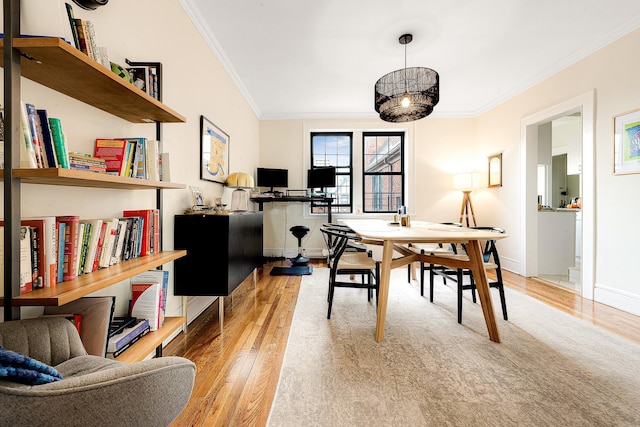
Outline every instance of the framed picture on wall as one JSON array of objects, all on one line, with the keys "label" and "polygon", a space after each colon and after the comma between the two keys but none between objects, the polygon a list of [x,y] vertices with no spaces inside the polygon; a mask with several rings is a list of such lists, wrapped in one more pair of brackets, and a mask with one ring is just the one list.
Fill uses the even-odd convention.
[{"label": "framed picture on wall", "polygon": [[498,187],[502,186],[502,152],[488,157],[488,187]]},{"label": "framed picture on wall", "polygon": [[200,123],[200,143],[201,147],[200,170],[200,179],[222,183],[224,183],[229,171],[229,158],[230,136],[201,114]]},{"label": "framed picture on wall", "polygon": [[615,116],[614,117],[614,174],[618,175],[627,174],[640,173],[640,109],[632,111]]}]

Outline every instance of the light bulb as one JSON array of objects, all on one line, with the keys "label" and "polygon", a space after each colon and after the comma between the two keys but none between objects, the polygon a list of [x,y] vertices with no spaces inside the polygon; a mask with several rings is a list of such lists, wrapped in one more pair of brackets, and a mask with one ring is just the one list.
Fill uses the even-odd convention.
[{"label": "light bulb", "polygon": [[411,101],[409,96],[408,93],[405,93],[402,98],[401,103],[402,107],[407,108],[411,105]]}]

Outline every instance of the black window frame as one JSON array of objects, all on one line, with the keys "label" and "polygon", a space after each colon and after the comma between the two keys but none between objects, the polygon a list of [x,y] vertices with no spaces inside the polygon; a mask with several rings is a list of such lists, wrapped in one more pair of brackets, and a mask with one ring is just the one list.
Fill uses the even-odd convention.
[{"label": "black window frame", "polygon": [[[353,203],[354,199],[353,188],[353,149],[354,137],[353,132],[330,132],[323,131],[319,132],[310,132],[310,168],[314,168],[314,154],[313,149],[315,136],[328,136],[349,137],[349,160],[348,173],[342,172],[345,167],[336,165],[336,186],[339,182],[340,176],[349,176],[349,203],[340,203],[337,194],[335,200],[333,201],[331,210],[332,214],[349,213],[353,213]],[[310,209],[311,214],[327,214],[327,204],[312,202]],[[333,165],[325,165],[328,166],[335,166]]]},{"label": "black window frame", "polygon": [[[362,133],[362,205],[364,213],[373,213],[377,214],[384,213],[395,213],[398,211],[393,209],[387,210],[373,210],[369,209],[366,202],[367,194],[366,181],[367,183],[367,176],[371,176],[374,182],[376,176],[400,176],[401,182],[401,198],[397,205],[402,206],[406,206],[406,198],[405,177],[406,171],[405,156],[406,132],[400,131],[367,131]],[[365,142],[368,137],[396,137],[400,137],[400,151],[399,149],[400,159],[401,171],[397,172],[367,172],[367,156]],[[373,205],[382,206],[381,202],[375,193],[371,193]]]}]

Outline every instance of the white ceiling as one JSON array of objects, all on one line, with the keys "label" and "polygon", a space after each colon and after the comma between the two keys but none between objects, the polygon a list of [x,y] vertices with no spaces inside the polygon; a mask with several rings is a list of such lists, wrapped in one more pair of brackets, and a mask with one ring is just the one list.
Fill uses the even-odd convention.
[{"label": "white ceiling", "polygon": [[260,119],[359,117],[376,117],[373,102],[375,82],[384,74],[404,67],[404,47],[398,43],[399,35],[412,32],[414,39],[407,47],[407,65],[433,68],[440,74],[440,101],[434,110],[433,117],[453,117],[476,116],[626,34],[640,27],[640,0],[279,0],[179,0]]}]

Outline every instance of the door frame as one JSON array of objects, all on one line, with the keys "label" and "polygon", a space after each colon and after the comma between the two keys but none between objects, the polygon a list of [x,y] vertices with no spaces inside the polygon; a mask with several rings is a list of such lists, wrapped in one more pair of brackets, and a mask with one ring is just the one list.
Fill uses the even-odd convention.
[{"label": "door frame", "polygon": [[537,160],[538,152],[538,125],[581,111],[582,119],[582,190],[581,194],[582,208],[582,252],[581,275],[581,296],[587,299],[593,300],[595,277],[595,137],[595,89],[521,119],[521,195],[521,230],[523,230],[520,252],[521,265],[519,274],[527,277],[536,276],[538,271],[537,258]]}]

